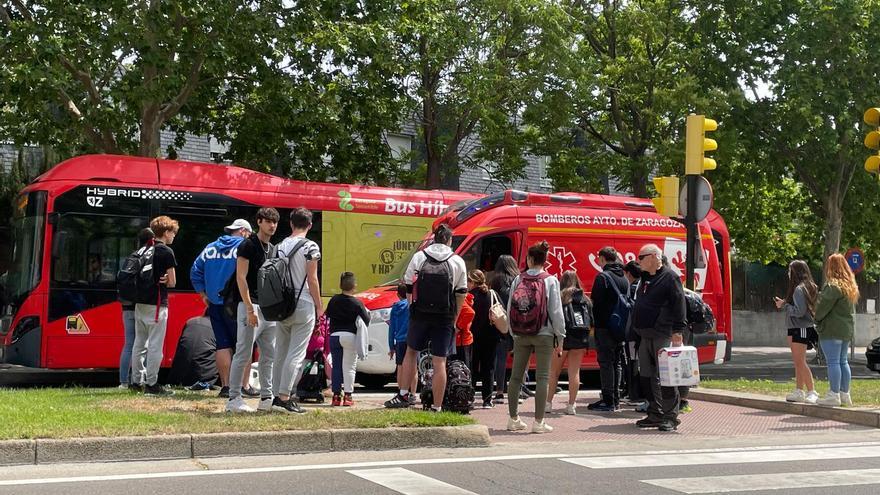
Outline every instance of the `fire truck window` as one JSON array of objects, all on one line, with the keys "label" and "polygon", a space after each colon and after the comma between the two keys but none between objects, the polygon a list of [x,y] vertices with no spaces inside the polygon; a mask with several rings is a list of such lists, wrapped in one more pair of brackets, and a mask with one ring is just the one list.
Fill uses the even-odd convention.
[{"label": "fire truck window", "polygon": [[464,260],[468,271],[478,269],[486,273],[488,279],[494,271],[495,264],[500,256],[504,254],[513,255],[513,241],[509,235],[496,235],[482,238],[472,245],[467,251],[461,255]]}]

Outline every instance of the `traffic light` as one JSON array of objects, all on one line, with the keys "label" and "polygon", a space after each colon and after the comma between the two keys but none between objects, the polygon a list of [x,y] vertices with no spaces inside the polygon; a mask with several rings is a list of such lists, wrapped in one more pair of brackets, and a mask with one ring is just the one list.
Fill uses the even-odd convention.
[{"label": "traffic light", "polygon": [[[868,132],[864,141],[865,146],[874,150],[880,150],[880,108],[874,107],[865,111],[864,116],[864,122],[875,129]],[[880,175],[880,151],[876,154],[869,156],[865,163],[865,168],[868,172]]]},{"label": "traffic light", "polygon": [[669,217],[675,217],[679,215],[679,177],[671,176],[673,177],[656,177],[652,180],[659,197],[652,198],[656,211],[660,214]]},{"label": "traffic light", "polygon": [[717,130],[717,122],[702,115],[691,114],[687,117],[686,126],[686,168],[685,173],[688,175],[700,175],[706,170],[714,170],[716,167],[715,159],[704,157],[705,151],[713,151],[717,149],[717,144],[715,140],[706,138],[704,133]]}]

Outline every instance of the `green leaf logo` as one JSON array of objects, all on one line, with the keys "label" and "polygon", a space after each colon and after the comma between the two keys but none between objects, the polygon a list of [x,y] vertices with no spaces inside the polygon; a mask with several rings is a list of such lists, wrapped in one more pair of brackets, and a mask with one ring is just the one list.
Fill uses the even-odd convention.
[{"label": "green leaf logo", "polygon": [[344,211],[351,211],[356,208],[350,203],[352,197],[349,191],[343,190],[338,191],[338,196],[340,196],[339,208]]}]

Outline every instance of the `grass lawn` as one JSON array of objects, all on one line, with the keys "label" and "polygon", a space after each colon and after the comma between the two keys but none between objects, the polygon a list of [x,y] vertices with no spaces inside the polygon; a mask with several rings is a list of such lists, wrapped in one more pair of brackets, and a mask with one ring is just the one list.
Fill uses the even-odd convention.
[{"label": "grass lawn", "polygon": [[[706,388],[727,390],[761,394],[779,397],[783,397],[795,388],[794,380],[786,382],[776,382],[768,380],[750,380],[741,378],[736,380],[701,380],[700,386]],[[872,379],[853,379],[851,385],[851,396],[855,407],[880,407],[880,380]],[[816,380],[816,390],[821,396],[829,390],[828,382],[824,380]]]},{"label": "grass lawn", "polygon": [[177,390],[174,396],[167,398],[146,397],[115,388],[48,388],[44,389],[0,389],[0,416],[5,427],[0,431],[0,440],[9,439],[58,438],[79,437],[247,431],[308,430],[334,428],[364,428],[448,426],[475,424],[474,418],[453,413],[432,413],[419,410],[353,409],[305,406],[310,411],[303,415],[290,415],[282,413],[232,415],[224,412],[225,399],[216,398],[216,392],[196,392]]}]

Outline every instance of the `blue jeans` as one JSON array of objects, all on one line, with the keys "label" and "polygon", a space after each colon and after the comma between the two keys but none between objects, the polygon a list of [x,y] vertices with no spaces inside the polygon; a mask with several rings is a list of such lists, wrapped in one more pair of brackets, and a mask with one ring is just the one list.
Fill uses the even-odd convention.
[{"label": "blue jeans", "polygon": [[129,379],[130,375],[132,348],[134,342],[135,330],[135,325],[134,310],[122,310],[122,317],[124,332],[124,344],[120,355],[119,374],[119,380],[120,384],[127,385],[130,383]]},{"label": "blue jeans", "polygon": [[355,348],[355,342],[356,338],[355,334],[347,332],[338,332],[338,335],[330,335],[330,350],[332,358],[332,367],[331,388],[334,394],[340,394],[343,392],[349,394],[353,393],[353,389],[356,372],[356,364],[357,352]]},{"label": "blue jeans", "polygon": [[847,393],[850,391],[851,371],[848,361],[849,341],[834,339],[820,339],[820,344],[824,353],[826,358],[830,388],[833,393],[843,392]]}]

